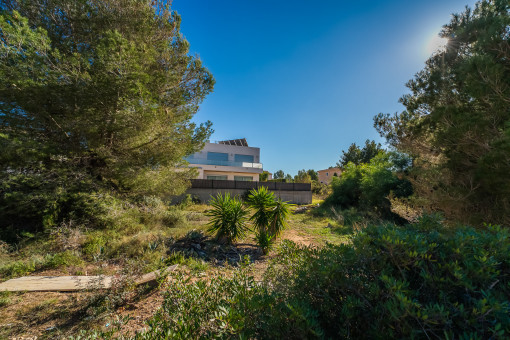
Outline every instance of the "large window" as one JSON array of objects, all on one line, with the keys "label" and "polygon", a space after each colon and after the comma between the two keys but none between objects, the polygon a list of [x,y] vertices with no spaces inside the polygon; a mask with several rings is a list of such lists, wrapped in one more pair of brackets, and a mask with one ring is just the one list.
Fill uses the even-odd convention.
[{"label": "large window", "polygon": [[237,181],[253,181],[253,177],[249,176],[234,176],[234,180]]},{"label": "large window", "polygon": [[251,155],[235,154],[235,162],[244,162],[253,163],[254,161],[254,157],[255,156]]},{"label": "large window", "polygon": [[209,160],[224,161],[228,161],[228,154],[226,153],[208,152],[207,155],[207,159]]},{"label": "large window", "polygon": [[225,175],[207,175],[207,179],[210,180],[227,180],[227,176]]}]

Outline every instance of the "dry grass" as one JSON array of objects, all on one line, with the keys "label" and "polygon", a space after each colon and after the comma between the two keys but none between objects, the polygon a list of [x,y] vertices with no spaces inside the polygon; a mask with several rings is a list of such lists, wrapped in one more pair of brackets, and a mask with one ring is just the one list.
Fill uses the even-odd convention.
[{"label": "dry grass", "polygon": [[[252,270],[255,277],[260,278],[266,269],[268,261],[274,256],[274,251],[263,257],[256,247],[253,232],[249,234],[231,249],[220,245],[214,246],[214,238],[206,233],[208,218],[205,213],[210,207],[203,204],[194,204],[167,211],[156,205],[141,212],[128,209],[123,215],[120,207],[112,207],[109,218],[117,218],[114,227],[98,230],[86,230],[70,223],[64,224],[46,238],[28,240],[13,252],[0,254],[0,273],[13,264],[20,264],[18,270],[10,269],[10,276],[21,276],[28,272],[38,275],[60,275],[139,274],[178,262],[184,271],[200,272],[204,275],[229,275],[229,264],[237,261],[212,261],[169,253],[172,245],[177,240],[182,240],[192,229],[204,234],[209,245],[208,252],[222,250],[226,257],[233,256],[239,261],[247,254],[255,260]],[[117,317],[132,316],[128,330],[134,332],[143,327],[144,320],[149,318],[162,301],[161,290],[156,287],[148,290],[124,283],[109,291],[65,293],[52,292],[0,294],[0,338],[37,336],[41,339],[65,338],[79,329],[103,328]],[[288,227],[279,238],[277,243],[287,239],[303,245],[320,246],[326,242],[339,243],[347,241],[346,230],[332,219],[313,216],[314,203],[308,210],[291,215]],[[61,256],[54,267],[43,269],[48,257],[42,254],[60,254],[64,252],[74,253],[81,263],[74,263],[72,258]],[[208,259],[214,258],[215,254],[209,253]]]}]

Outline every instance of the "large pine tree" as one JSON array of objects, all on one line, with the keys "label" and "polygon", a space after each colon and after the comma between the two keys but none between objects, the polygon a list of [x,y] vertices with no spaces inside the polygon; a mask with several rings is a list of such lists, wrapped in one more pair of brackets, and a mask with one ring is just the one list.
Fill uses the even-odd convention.
[{"label": "large pine tree", "polygon": [[48,190],[84,191],[103,186],[127,193],[146,194],[177,194],[183,191],[193,171],[184,167],[183,157],[199,150],[211,132],[210,122],[197,126],[191,120],[201,102],[213,89],[214,79],[198,58],[189,54],[189,45],[180,32],[180,18],[169,6],[167,1],[139,0],[0,0],[0,156],[0,215],[6,214],[17,199],[38,187],[48,186]]},{"label": "large pine tree", "polygon": [[394,116],[380,114],[375,120],[375,125],[391,145],[414,156],[414,172],[411,178],[421,205],[431,210],[440,210],[453,220],[478,223],[483,221],[510,225],[510,29],[510,3],[506,0],[485,0],[477,3],[474,10],[467,8],[463,13],[454,15],[450,23],[444,26],[440,36],[450,39],[446,49],[435,54],[426,62],[426,67],[407,84],[412,93],[402,97],[401,101],[407,110]]}]

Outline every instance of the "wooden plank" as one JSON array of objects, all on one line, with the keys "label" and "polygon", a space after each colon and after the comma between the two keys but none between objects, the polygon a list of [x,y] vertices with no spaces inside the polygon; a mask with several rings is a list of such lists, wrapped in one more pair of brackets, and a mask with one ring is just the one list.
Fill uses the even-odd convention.
[{"label": "wooden plank", "polygon": [[[27,276],[9,280],[0,284],[0,291],[75,291],[89,289],[104,289],[111,288],[115,280],[115,276]],[[162,272],[158,270],[134,279],[136,284],[140,284],[154,281],[161,276]],[[176,269],[178,265],[174,265],[163,270],[164,273],[168,273]]]},{"label": "wooden plank", "polygon": [[27,276],[9,280],[0,284],[0,291],[73,291],[87,289],[100,289],[109,288],[112,286],[113,278],[112,276]]},{"label": "wooden plank", "polygon": [[156,280],[160,277],[165,274],[168,274],[173,271],[178,267],[177,263],[176,265],[170,266],[162,270],[157,270],[141,276],[141,277],[135,279],[135,283],[138,285],[139,284],[145,283]]}]

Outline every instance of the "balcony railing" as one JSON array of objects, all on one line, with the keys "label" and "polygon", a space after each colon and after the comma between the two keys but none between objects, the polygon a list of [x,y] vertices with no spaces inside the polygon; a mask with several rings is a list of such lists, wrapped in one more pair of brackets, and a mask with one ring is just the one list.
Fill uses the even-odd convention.
[{"label": "balcony railing", "polygon": [[229,161],[211,160],[198,158],[194,158],[190,156],[184,159],[191,164],[213,165],[239,167],[248,168],[264,169],[263,168],[263,164],[261,163],[241,162]]}]

